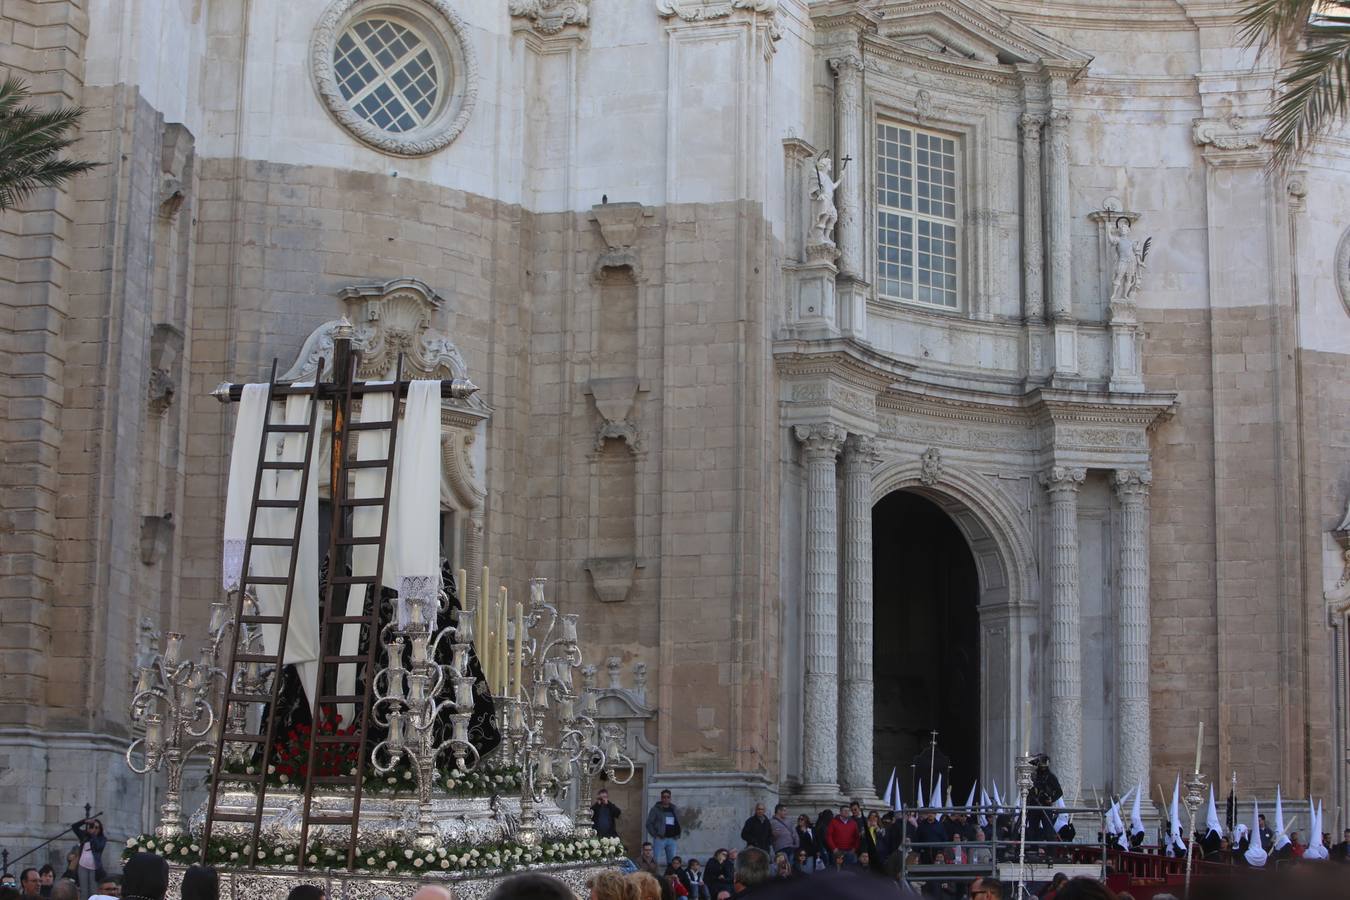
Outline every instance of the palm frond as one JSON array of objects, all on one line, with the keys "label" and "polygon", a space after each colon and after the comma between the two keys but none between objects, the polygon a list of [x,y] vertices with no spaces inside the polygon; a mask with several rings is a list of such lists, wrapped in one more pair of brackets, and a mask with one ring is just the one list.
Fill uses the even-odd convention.
[{"label": "palm frond", "polygon": [[1269,165],[1272,170],[1284,170],[1304,153],[1313,141],[1330,126],[1350,114],[1350,27],[1320,27],[1318,42],[1296,54],[1291,61],[1291,69],[1280,79],[1284,91],[1272,104],[1270,137],[1277,147]]},{"label": "palm frond", "polygon": [[21,203],[41,187],[58,187],[71,178],[95,168],[97,163],[61,158],[61,154],[75,143],[76,137],[71,134],[85,113],[83,106],[65,106],[50,110],[41,110],[26,101],[30,94],[28,85],[11,75],[0,84],[0,212]]},{"label": "palm frond", "polygon": [[1257,45],[1260,50],[1265,50],[1272,42],[1281,41],[1290,42],[1307,24],[1320,0],[1250,0],[1239,18],[1239,36],[1249,46]]}]

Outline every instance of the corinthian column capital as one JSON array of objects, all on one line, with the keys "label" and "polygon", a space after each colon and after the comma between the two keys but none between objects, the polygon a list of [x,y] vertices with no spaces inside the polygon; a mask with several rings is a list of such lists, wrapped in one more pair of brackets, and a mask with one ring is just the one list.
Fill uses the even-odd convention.
[{"label": "corinthian column capital", "polygon": [[793,432],[797,440],[802,444],[808,458],[836,457],[845,442],[846,432],[840,426],[830,423],[815,423],[806,425],[794,425]]},{"label": "corinthian column capital", "polygon": [[1051,493],[1067,491],[1076,492],[1085,480],[1086,470],[1082,468],[1056,466],[1040,474],[1040,483]]},{"label": "corinthian column capital", "polygon": [[1152,476],[1148,469],[1117,469],[1112,472],[1111,481],[1118,497],[1122,502],[1132,499],[1141,500],[1147,496],[1151,488]]},{"label": "corinthian column capital", "polygon": [[869,467],[874,466],[881,461],[881,457],[876,439],[868,435],[854,434],[847,439],[846,452],[850,460]]},{"label": "corinthian column capital", "polygon": [[1040,129],[1046,123],[1046,118],[1043,114],[1035,113],[1024,113],[1019,118],[1019,125],[1023,132],[1025,138],[1038,141],[1040,137]]},{"label": "corinthian column capital", "polygon": [[828,64],[833,74],[840,78],[846,77],[850,74],[857,74],[862,71],[863,65],[860,55],[850,53],[838,57],[830,58]]}]

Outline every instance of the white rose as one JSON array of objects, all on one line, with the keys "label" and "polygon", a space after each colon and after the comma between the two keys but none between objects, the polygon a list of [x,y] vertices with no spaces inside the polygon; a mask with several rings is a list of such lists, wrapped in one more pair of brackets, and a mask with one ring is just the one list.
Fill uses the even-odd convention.
[{"label": "white rose", "polygon": [[255,767],[249,765],[246,769],[246,774],[252,775],[256,773]]},{"label": "white rose", "polygon": [[377,863],[374,857],[368,857],[365,863],[369,866],[373,866]]},{"label": "white rose", "polygon": [[391,785],[397,785],[397,777],[390,775],[386,780],[387,783]]},{"label": "white rose", "polygon": [[458,860],[461,865],[467,865],[469,861],[470,857],[466,854],[462,856]]},{"label": "white rose", "polygon": [[238,852],[232,851],[229,855],[229,860],[233,861],[237,860],[239,856]]},{"label": "white rose", "polygon": [[439,857],[445,858],[447,854],[446,850],[442,847],[443,848],[438,848],[436,852]]},{"label": "white rose", "polygon": [[271,775],[276,773],[276,769],[275,765],[269,765],[267,771],[268,774]]},{"label": "white rose", "polygon": [[449,866],[449,861],[443,858],[440,862],[440,867],[443,869],[447,869]]},{"label": "white rose", "polygon": [[405,771],[403,775],[404,780],[411,780],[413,776],[411,771]]},{"label": "white rose", "polygon": [[382,849],[377,852],[377,855],[380,859],[384,859],[386,856],[386,851]]},{"label": "white rose", "polygon": [[192,844],[190,848],[192,852],[199,852],[200,849],[198,844]]},{"label": "white rose", "polygon": [[257,853],[257,856],[259,859],[266,858],[267,854],[265,850],[259,849]]},{"label": "white rose", "polygon": [[285,784],[289,782],[289,778],[285,773],[279,776],[280,783]]},{"label": "white rose", "polygon": [[318,861],[318,857],[314,854],[310,854],[308,857],[308,862],[311,864],[316,864]]},{"label": "white rose", "polygon": [[418,858],[413,860],[413,866],[416,868],[422,868],[424,864],[422,858]]},{"label": "white rose", "polygon": [[409,849],[405,849],[404,853],[405,859],[412,859],[414,855],[413,850]]},{"label": "white rose", "polygon": [[387,861],[386,867],[388,870],[392,870],[396,868],[397,864],[394,860]]}]

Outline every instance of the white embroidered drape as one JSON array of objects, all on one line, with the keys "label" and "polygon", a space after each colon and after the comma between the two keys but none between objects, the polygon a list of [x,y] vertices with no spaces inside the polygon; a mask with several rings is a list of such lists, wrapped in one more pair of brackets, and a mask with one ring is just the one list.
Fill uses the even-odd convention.
[{"label": "white embroidered drape", "polygon": [[[397,613],[401,626],[409,623],[409,603],[420,605],[424,621],[433,624],[441,584],[439,543],[441,398],[439,380],[416,380],[411,383],[396,448],[382,584],[398,592]],[[367,393],[362,400],[361,422],[389,421],[395,409],[392,393]],[[380,497],[384,491],[384,468],[355,470],[352,498]],[[381,459],[387,455],[388,431],[360,431],[356,450],[358,460]],[[379,507],[354,507],[352,530],[354,538],[378,535],[381,513]],[[352,554],[352,576],[373,576],[378,559],[375,546],[355,545]],[[337,694],[350,695],[355,691],[356,665],[344,664],[338,668]],[[346,656],[359,652],[359,625],[343,626],[340,652]],[[367,592],[355,590],[349,593],[346,615],[361,615]],[[345,723],[355,714],[351,703],[337,708]]]},{"label": "white embroidered drape", "polygon": [[[318,582],[318,509],[317,464],[319,441],[316,436],[312,449],[299,543],[295,550],[295,572],[284,662],[296,665],[302,686],[312,703],[319,673],[318,652],[319,609]],[[261,499],[295,499],[299,496],[301,472],[296,471],[263,470],[260,491]],[[291,550],[286,547],[254,546],[250,568],[254,574],[264,576],[286,576],[290,565]],[[293,534],[296,510],[287,509],[258,509],[255,530],[256,536],[290,538]],[[286,434],[278,440],[268,440],[267,459],[294,462],[303,460],[304,434]],[[281,616],[285,598],[285,585],[258,585],[254,587],[261,615]],[[287,424],[306,424],[313,397],[296,395],[285,398],[284,418]],[[281,626],[263,625],[262,632],[266,652],[275,654]]]},{"label": "white embroidered drape", "polygon": [[224,590],[228,592],[238,588],[240,579],[260,443],[268,393],[268,384],[247,384],[243,386],[237,412],[225,506],[222,577]]}]

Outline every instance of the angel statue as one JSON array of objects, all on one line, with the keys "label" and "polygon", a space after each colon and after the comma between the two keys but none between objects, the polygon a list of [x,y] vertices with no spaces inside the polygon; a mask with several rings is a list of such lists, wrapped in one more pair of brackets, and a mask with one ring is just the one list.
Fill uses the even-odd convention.
[{"label": "angel statue", "polygon": [[830,246],[834,246],[832,234],[838,219],[838,211],[834,198],[835,192],[842,182],[850,157],[843,159],[838,179],[832,178],[832,161],[828,151],[823,151],[817,158],[815,166],[815,183],[810,190],[810,197],[813,202],[814,232],[814,243]]},{"label": "angel statue", "polygon": [[1108,238],[1116,252],[1116,261],[1113,276],[1110,301],[1132,301],[1140,285],[1143,272],[1146,267],[1145,262],[1151,246],[1151,237],[1145,239],[1142,245],[1132,239],[1130,221],[1125,216],[1117,218],[1115,232],[1108,232]]}]

